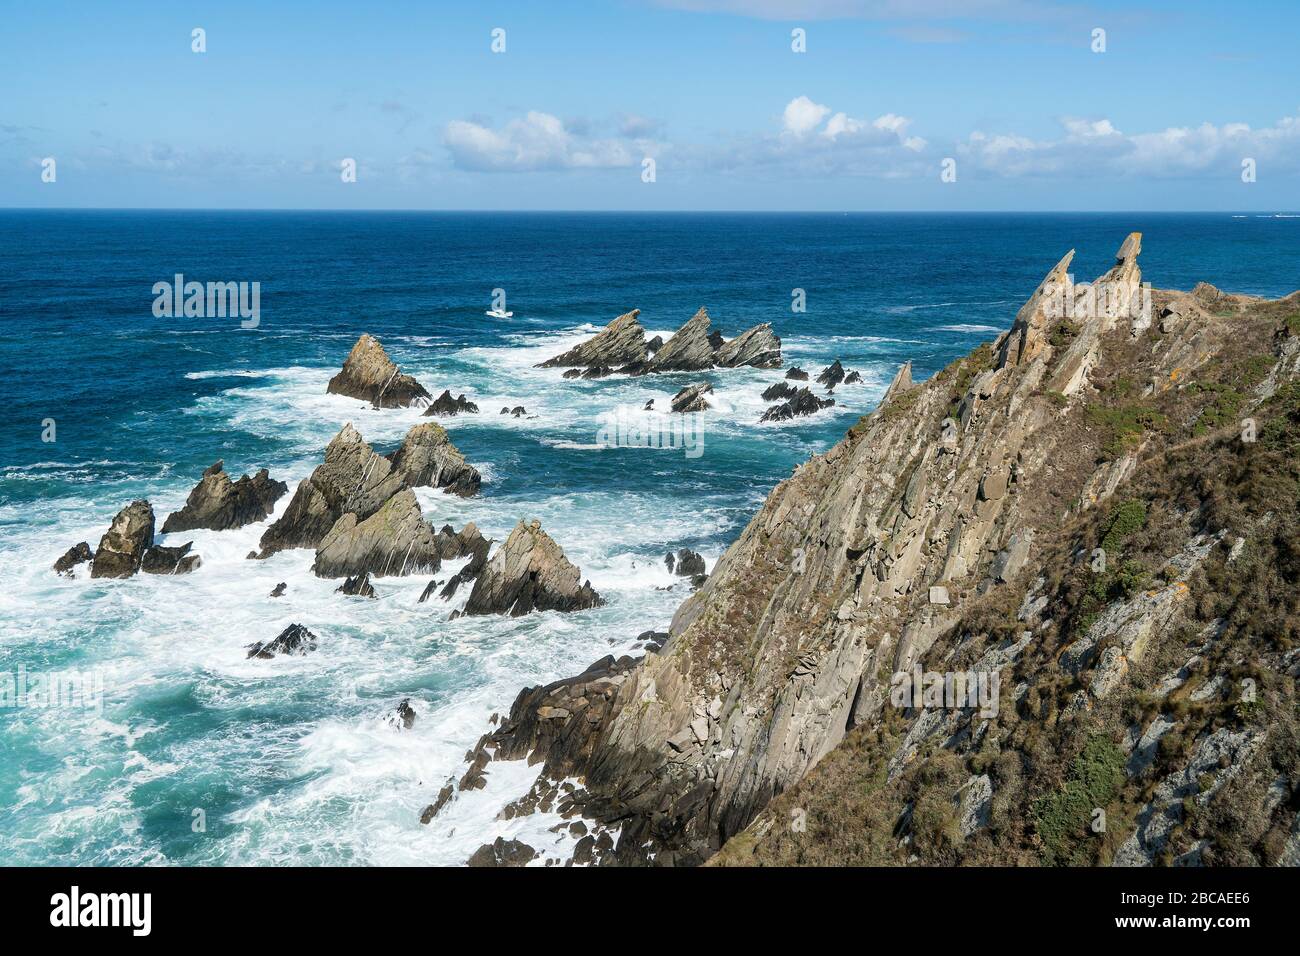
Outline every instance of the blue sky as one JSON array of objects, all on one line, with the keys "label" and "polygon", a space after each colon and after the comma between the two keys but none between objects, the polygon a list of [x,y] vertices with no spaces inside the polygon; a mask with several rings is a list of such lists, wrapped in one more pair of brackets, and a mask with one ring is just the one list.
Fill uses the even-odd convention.
[{"label": "blue sky", "polygon": [[[468,3],[16,2],[0,12],[0,206],[469,209],[1038,210],[1211,209],[1289,211],[1300,208],[1300,3],[1051,2],[1047,0],[616,0],[596,2]],[[206,30],[207,52],[191,52],[191,30]],[[357,182],[341,182],[342,159],[356,160]],[[794,28],[806,30],[806,53],[791,51]],[[491,52],[494,28],[505,29],[505,53]],[[955,160],[956,182],[940,180],[945,159]],[[1244,159],[1255,160],[1256,182],[1242,182]],[[45,158],[55,159],[55,182],[41,181]],[[655,182],[643,182],[644,159],[655,160]],[[1105,30],[1105,53],[1091,50],[1097,28]]]}]

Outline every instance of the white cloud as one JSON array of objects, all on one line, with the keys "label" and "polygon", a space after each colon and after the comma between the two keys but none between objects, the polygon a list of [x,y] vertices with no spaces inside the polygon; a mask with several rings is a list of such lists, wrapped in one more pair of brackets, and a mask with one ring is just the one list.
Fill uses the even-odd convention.
[{"label": "white cloud", "polygon": [[472,121],[458,120],[446,124],[443,139],[456,166],[466,170],[503,172],[572,169],[593,169],[627,167],[639,163],[646,154],[647,143],[639,139],[625,137],[597,138],[586,135],[583,123],[573,123],[568,126],[555,115],[531,110],[524,117],[511,120],[497,130]]},{"label": "white cloud", "polygon": [[785,131],[797,137],[802,137],[817,127],[830,111],[830,108],[813,102],[806,96],[801,95],[790,102],[785,108],[783,115],[783,125]]}]

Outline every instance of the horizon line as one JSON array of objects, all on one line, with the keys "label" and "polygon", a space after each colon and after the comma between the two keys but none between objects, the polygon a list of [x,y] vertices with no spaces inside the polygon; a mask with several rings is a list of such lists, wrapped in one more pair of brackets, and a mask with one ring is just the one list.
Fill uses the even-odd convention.
[{"label": "horizon line", "polygon": [[857,209],[835,210],[800,209],[613,209],[549,208],[545,209],[413,208],[248,207],[198,206],[0,206],[0,213],[13,212],[225,212],[380,213],[557,214],[626,214],[783,215],[1118,215],[1216,215],[1300,218],[1300,210],[1224,209],[1195,209],[1179,210],[1157,209],[1044,209],[1024,210],[995,208],[950,210],[922,209]]}]

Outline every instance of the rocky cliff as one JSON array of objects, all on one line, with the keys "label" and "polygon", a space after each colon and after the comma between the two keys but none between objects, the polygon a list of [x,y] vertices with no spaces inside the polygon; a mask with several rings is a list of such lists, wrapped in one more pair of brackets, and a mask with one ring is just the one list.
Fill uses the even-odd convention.
[{"label": "rocky cliff", "polygon": [[1143,308],[1138,235],[1124,241],[1113,268],[1088,287],[1068,285],[1069,253],[1051,270],[1002,336],[921,384],[904,365],[876,410],[780,484],[700,588],[678,610],[663,650],[578,683],[590,711],[571,703],[568,685],[522,693],[508,717],[475,750],[478,763],[527,755],[547,780],[582,779],[571,807],[620,831],[604,863],[1270,863],[1300,860],[1300,773],[1295,678],[1300,674],[1297,507],[1300,498],[1300,292],[1276,301],[1226,294],[1203,283],[1190,293],[1155,290]]}]

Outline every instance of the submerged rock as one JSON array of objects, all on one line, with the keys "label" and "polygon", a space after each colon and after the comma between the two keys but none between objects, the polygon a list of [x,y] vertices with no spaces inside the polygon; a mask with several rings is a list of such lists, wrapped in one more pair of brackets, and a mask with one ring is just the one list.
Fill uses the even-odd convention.
[{"label": "submerged rock", "polygon": [[645,331],[638,321],[639,309],[634,309],[614,319],[594,337],[566,352],[540,363],[537,367],[553,367],[576,368],[602,366],[615,366],[644,361],[648,355],[645,339]]},{"label": "submerged rock", "polygon": [[745,366],[760,368],[777,368],[782,364],[781,341],[772,331],[770,323],[764,323],[748,330],[718,348],[715,357],[716,365],[725,368],[733,368]]},{"label": "submerged rock", "polygon": [[544,532],[536,520],[527,526],[521,521],[498,549],[476,580],[464,610],[465,614],[476,615],[496,613],[520,616],[535,610],[575,611],[598,606],[604,603],[588,582],[582,582],[580,570],[568,561],[559,545]]},{"label": "submerged rock", "polygon": [[709,409],[711,405],[702,396],[713,392],[712,384],[706,383],[695,383],[682,388],[671,400],[671,410],[678,413],[699,412]]},{"label": "submerged rock", "polygon": [[505,415],[511,415],[516,418],[526,415],[526,408],[523,406],[516,406],[512,409],[508,407],[502,407],[500,414]]},{"label": "submerged rock", "polygon": [[714,347],[709,337],[711,322],[706,309],[702,307],[657,351],[648,367],[649,371],[657,372],[678,371],[696,371],[711,368],[714,364]]},{"label": "submerged rock", "polygon": [[264,558],[283,549],[317,546],[344,513],[353,513],[360,521],[372,515],[405,485],[402,476],[393,472],[392,463],[375,452],[349,422],[326,447],[325,461],[300,483],[284,515],[270,526],[261,537],[259,558]]},{"label": "submerged rock", "polygon": [[368,334],[362,334],[345,360],[342,370],[330,379],[326,393],[339,394],[371,402],[377,408],[407,407],[429,401],[430,393],[411,376],[401,373],[397,365],[393,363],[378,340]]},{"label": "submerged rock", "polygon": [[132,576],[140,570],[145,551],[152,545],[155,527],[155,519],[152,507],[147,500],[136,500],[121,510],[114,518],[109,529],[103,536],[93,557],[91,571],[91,578],[113,577],[120,578]]},{"label": "submerged rock", "polygon": [[795,417],[808,415],[835,404],[834,399],[819,399],[806,387],[802,387],[786,402],[768,409],[760,419],[760,422],[791,420]]},{"label": "submerged rock", "polygon": [[76,565],[93,560],[93,554],[87,542],[82,542],[68,549],[53,565],[53,569],[56,573],[71,577],[75,576],[74,569]]},{"label": "submerged rock", "polygon": [[481,483],[480,473],[467,463],[463,455],[450,440],[445,429],[435,423],[422,423],[413,427],[406,435],[401,446],[387,457],[395,474],[408,485],[415,487],[423,486],[443,488],[450,493],[463,497],[471,497],[479,491]]},{"label": "submerged rock", "polygon": [[287,583],[283,582],[279,582],[269,594],[269,597],[276,598],[283,596],[287,589]]},{"label": "submerged rock", "polygon": [[194,542],[188,542],[180,546],[171,547],[158,545],[151,546],[143,556],[141,570],[146,573],[157,574],[184,574],[189,573],[201,566],[201,557],[197,554],[190,554]]},{"label": "submerged rock", "polygon": [[395,724],[402,729],[411,729],[415,722],[417,716],[410,704],[410,699],[406,698],[401,701],[397,707],[394,715],[395,719]]},{"label": "submerged rock", "polygon": [[285,628],[276,638],[268,642],[258,642],[248,646],[247,658],[269,659],[278,655],[303,655],[317,648],[317,637],[304,626],[294,623]]},{"label": "submerged rock", "polygon": [[452,416],[464,413],[478,413],[479,407],[475,403],[468,401],[463,393],[457,397],[453,398],[449,390],[445,390],[442,394],[428,406],[424,413],[425,416]]},{"label": "submerged rock", "polygon": [[275,503],[289,490],[286,483],[270,479],[267,469],[260,469],[252,479],[246,473],[237,481],[232,481],[223,469],[223,461],[219,460],[204,472],[200,480],[191,491],[183,508],[169,515],[162,527],[163,534],[199,529],[220,530],[235,529],[264,519],[272,513]]}]

